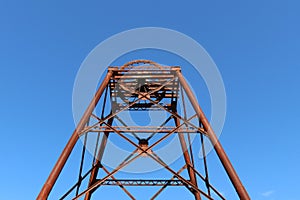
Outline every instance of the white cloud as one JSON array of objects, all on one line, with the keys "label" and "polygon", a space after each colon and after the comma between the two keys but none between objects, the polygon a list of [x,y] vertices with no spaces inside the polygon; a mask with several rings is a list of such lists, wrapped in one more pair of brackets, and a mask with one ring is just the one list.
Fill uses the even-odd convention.
[{"label": "white cloud", "polygon": [[270,191],[266,191],[261,194],[262,196],[267,197],[271,196],[275,191],[273,190],[268,190]]}]

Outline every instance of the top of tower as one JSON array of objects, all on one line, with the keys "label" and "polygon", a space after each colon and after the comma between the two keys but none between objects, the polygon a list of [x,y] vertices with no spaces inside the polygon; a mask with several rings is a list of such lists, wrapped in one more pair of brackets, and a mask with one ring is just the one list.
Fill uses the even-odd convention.
[{"label": "top of tower", "polygon": [[170,70],[174,68],[181,68],[179,67],[167,66],[159,64],[155,62],[150,60],[140,59],[139,60],[135,60],[128,62],[123,65],[119,67],[115,67],[119,70],[145,70],[150,71],[155,70],[153,71],[160,70]]},{"label": "top of tower", "polygon": [[[146,109],[162,109],[155,105],[159,103],[163,106],[170,109],[171,107],[176,105],[178,94],[178,82],[175,70],[180,70],[180,67],[166,66],[161,65],[155,62],[148,60],[134,60],[127,63],[121,66],[117,67],[110,67],[110,70],[114,71],[110,81],[110,89],[112,100],[117,107],[121,108],[133,104],[128,108],[133,110]],[[138,103],[132,103],[138,99],[139,99]]]}]

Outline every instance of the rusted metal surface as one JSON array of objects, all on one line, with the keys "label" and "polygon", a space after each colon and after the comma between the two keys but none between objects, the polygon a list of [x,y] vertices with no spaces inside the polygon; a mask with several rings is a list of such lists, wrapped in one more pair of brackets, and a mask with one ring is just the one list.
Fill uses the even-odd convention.
[{"label": "rusted metal surface", "polygon": [[[185,186],[196,200],[207,199],[212,199],[212,192],[221,199],[225,199],[217,189],[213,187],[209,179],[207,162],[204,157],[204,175],[200,174],[195,165],[190,134],[198,136],[201,141],[202,152],[204,149],[203,137],[208,137],[214,145],[214,148],[237,192],[240,198],[244,200],[250,199],[245,189],[239,179],[223,149],[189,87],[182,75],[179,67],[162,66],[152,61],[144,60],[138,60],[127,63],[120,67],[110,67],[106,76],[99,88],[94,98],[87,109],[42,189],[37,199],[42,200],[47,199],[52,188],[79,137],[84,135],[86,144],[88,139],[87,134],[98,134],[94,152],[95,157],[90,169],[82,176],[85,151],[83,146],[81,163],[79,172],[78,181],[60,199],[71,198],[75,200],[82,197],[86,200],[92,199],[92,195],[101,186],[116,186],[120,188],[127,194],[130,199],[135,199],[134,194],[132,194],[124,187],[131,186],[137,187],[154,186],[161,188],[149,199],[153,200],[163,191],[170,186]],[[118,172],[138,159],[145,156],[149,157],[167,171],[173,176],[165,179],[150,179],[118,178]],[[102,158],[105,153],[110,153],[105,151],[109,137],[112,133],[122,139],[127,144],[135,148],[118,166],[109,171],[102,163]],[[163,161],[154,148],[172,136],[176,136],[179,140],[184,162],[181,169],[176,171]],[[141,112],[149,110],[154,111],[158,110],[163,111],[169,116],[156,126],[128,126],[119,115],[122,112]],[[97,116],[93,111],[98,103],[105,89],[106,89],[103,99],[101,116]],[[184,107],[190,103],[197,114],[188,117]],[[179,100],[183,101],[184,109],[183,114],[177,113],[177,105]],[[111,111],[106,117],[104,112],[106,103],[110,103]],[[99,170],[103,170],[107,174],[99,179]],[[88,177],[88,185],[84,187],[80,184]],[[200,189],[199,184],[203,184],[207,189],[207,193]],[[119,121],[123,126],[116,126],[114,120]],[[186,169],[188,178],[181,174]],[[185,101],[183,92],[185,92],[189,101]],[[192,120],[195,120],[201,123],[195,125]],[[76,189],[75,195],[71,197],[72,193]],[[91,120],[94,124],[86,124]],[[173,121],[172,125],[169,124]]]}]

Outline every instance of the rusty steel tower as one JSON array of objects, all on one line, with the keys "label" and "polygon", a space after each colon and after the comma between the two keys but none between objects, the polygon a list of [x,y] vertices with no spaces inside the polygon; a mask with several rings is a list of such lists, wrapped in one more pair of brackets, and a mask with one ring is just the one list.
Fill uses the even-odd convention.
[{"label": "rusty steel tower", "polygon": [[[148,60],[136,60],[119,67],[108,67],[107,73],[67,144],[37,197],[38,200],[46,200],[66,163],[75,145],[80,138],[84,138],[84,144],[88,140],[88,134],[98,134],[94,152],[94,159],[86,173],[82,171],[86,150],[85,145],[83,148],[78,179],[75,184],[59,199],[81,199],[90,200],[98,188],[106,186],[111,187],[115,186],[120,188],[128,195],[129,199],[137,199],[126,188],[131,186],[140,187],[160,187],[155,194],[144,199],[155,199],[166,187],[184,187],[195,200],[206,199],[225,199],[221,193],[212,185],[208,175],[207,161],[205,156],[204,137],[209,139],[239,198],[243,200],[250,199],[238,176],[196,99],[191,89],[182,74],[180,67],[163,66]],[[152,178],[117,178],[118,172],[141,157],[148,157],[160,165],[173,176],[162,179]],[[106,149],[108,141],[112,135],[117,136],[135,149],[116,167],[109,170],[102,162],[104,154],[108,153]],[[128,126],[118,115],[123,112],[144,112],[149,110],[154,111],[158,110],[165,112],[168,117],[156,126]],[[157,153],[155,147],[171,137],[175,137],[180,141],[178,148],[182,151],[183,162],[179,170],[175,170],[165,163]],[[194,160],[191,135],[199,138],[201,148],[204,156],[203,161],[203,166],[197,166]],[[188,117],[185,111],[186,103],[193,109],[194,115]],[[183,108],[179,113],[178,108],[178,101],[182,101]],[[95,111],[96,107],[101,109],[99,117]],[[104,113],[107,103],[110,109],[108,113]],[[100,171],[107,175],[99,177]],[[114,125],[117,120],[121,125]],[[84,179],[88,184],[82,184]],[[92,119],[97,122],[91,124]],[[197,124],[191,122],[196,119]],[[202,167],[202,174],[198,169]]]}]

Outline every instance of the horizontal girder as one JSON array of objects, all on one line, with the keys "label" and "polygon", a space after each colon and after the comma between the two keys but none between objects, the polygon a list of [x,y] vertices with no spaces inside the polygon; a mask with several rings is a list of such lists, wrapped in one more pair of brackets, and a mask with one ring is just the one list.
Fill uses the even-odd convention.
[{"label": "horizontal girder", "polygon": [[[163,126],[165,127],[153,126],[147,126],[149,127],[141,126],[112,126],[112,128],[111,128],[107,126],[98,126],[94,128],[88,131],[91,132],[101,132],[106,131],[113,132],[116,130],[120,132],[127,133],[133,133],[131,132],[138,133],[168,133],[175,129],[176,127],[169,126],[171,127],[169,127]],[[192,127],[189,128],[183,127],[179,129],[175,132],[190,133],[197,133],[199,132],[196,128]]]},{"label": "horizontal girder", "polygon": [[142,179],[144,180],[136,179],[109,179],[107,180],[100,185],[115,185],[120,186],[118,185],[129,186],[167,186],[185,186],[186,184],[179,180],[162,180]]}]

